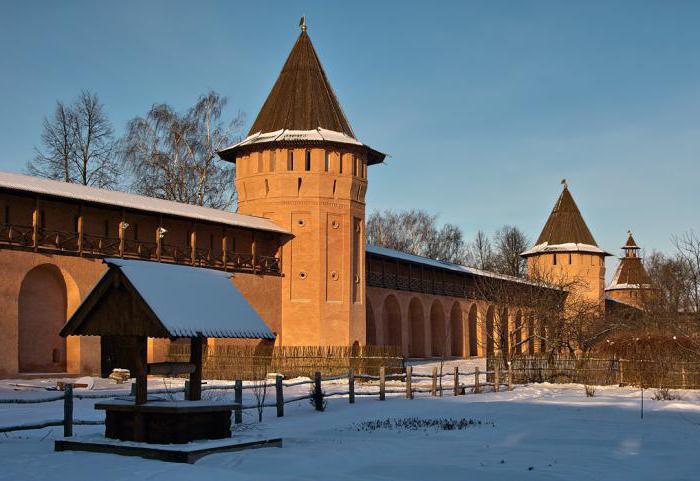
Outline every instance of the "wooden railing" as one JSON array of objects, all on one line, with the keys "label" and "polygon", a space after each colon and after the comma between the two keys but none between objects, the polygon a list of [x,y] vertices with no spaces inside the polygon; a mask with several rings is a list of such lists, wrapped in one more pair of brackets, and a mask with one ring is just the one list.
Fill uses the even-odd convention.
[{"label": "wooden railing", "polygon": [[281,270],[279,258],[272,256],[255,256],[249,253],[239,253],[227,250],[224,254],[207,249],[196,248],[193,253],[191,248],[161,243],[160,250],[157,242],[140,241],[101,236],[83,233],[82,236],[75,232],[70,232],[35,228],[31,226],[0,224],[0,247],[77,255],[89,257],[120,257],[192,265],[230,271],[254,272],[260,274],[280,274]]},{"label": "wooden railing", "polygon": [[416,292],[437,295],[444,295],[458,297],[462,297],[466,296],[464,285],[428,279],[422,279],[405,276],[398,276],[393,273],[385,273],[368,271],[367,276],[367,285],[371,287],[378,287]]}]

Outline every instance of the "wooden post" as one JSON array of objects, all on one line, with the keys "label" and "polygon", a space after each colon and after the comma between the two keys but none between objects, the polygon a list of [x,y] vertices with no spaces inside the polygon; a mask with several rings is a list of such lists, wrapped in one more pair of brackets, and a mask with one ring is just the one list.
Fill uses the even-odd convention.
[{"label": "wooden post", "polygon": [[190,235],[190,248],[191,264],[194,265],[196,264],[197,233],[196,232],[196,224],[194,224],[193,227],[192,231]]},{"label": "wooden post", "polygon": [[618,360],[618,375],[619,387],[623,387],[624,383],[623,366],[622,359]]},{"label": "wooden post", "polygon": [[78,245],[78,251],[79,255],[82,255],[83,247],[83,235],[84,227],[83,208],[82,203],[79,207],[79,212],[77,226],[77,233],[78,237],[77,241]]},{"label": "wooden post", "polygon": [[323,403],[321,381],[321,372],[316,371],[314,375],[314,406],[317,411],[323,411]]},{"label": "wooden post", "polygon": [[276,397],[276,401],[277,417],[284,417],[284,404],[282,375],[277,374],[275,380]]},{"label": "wooden post", "polygon": [[432,381],[431,396],[435,397],[436,395],[437,397],[437,367],[433,367],[432,374]]},{"label": "wooden post", "polygon": [[162,248],[161,244],[162,244],[161,232],[162,226],[159,225],[155,230],[156,252],[156,258],[160,263],[161,259],[162,253]]},{"label": "wooden post", "polygon": [[687,389],[687,379],[685,366],[684,365],[681,367],[682,383],[682,389]]},{"label": "wooden post", "polygon": [[480,392],[479,379],[479,367],[477,366],[475,366],[475,370],[474,374],[475,378],[474,389],[474,393],[478,393]]},{"label": "wooden post", "polygon": [[121,218],[118,229],[119,249],[119,256],[122,257],[124,256],[125,238],[124,239],[125,233],[125,226],[126,226],[124,209],[122,211]]},{"label": "wooden post", "polygon": [[494,391],[498,392],[499,390],[500,392],[500,364],[499,366],[498,361],[497,359],[494,365]]},{"label": "wooden post", "polygon": [[235,408],[234,415],[234,420],[235,424],[242,424],[242,408],[241,410],[242,402],[242,380],[235,380],[234,385],[234,402],[239,406]]},{"label": "wooden post", "polygon": [[190,382],[190,391],[189,401],[196,401],[201,400],[202,370],[202,356],[203,344],[206,338],[200,337],[192,337],[190,341],[190,361],[195,367],[194,371],[191,373],[189,378]]},{"label": "wooden post", "polygon": [[379,395],[379,400],[384,402],[385,398],[385,367],[381,365],[379,373],[380,380],[379,378],[379,386],[380,390]]},{"label": "wooden post", "polygon": [[224,271],[228,270],[227,269],[227,259],[228,241],[228,237],[225,232],[225,230],[224,230],[222,238],[222,262]]},{"label": "wooden post", "polygon": [[188,378],[184,383],[184,399],[186,400],[190,400],[190,394],[191,384]]},{"label": "wooden post", "polygon": [[458,396],[459,394],[460,389],[459,376],[459,370],[458,366],[455,366],[454,369],[454,387],[453,385],[454,396]]},{"label": "wooden post", "polygon": [[135,361],[134,366],[136,371],[132,373],[135,378],[135,404],[144,404],[147,400],[147,336],[134,336],[130,338],[126,338],[132,355]]},{"label": "wooden post", "polygon": [[406,371],[406,398],[408,399],[412,399],[413,397],[412,384],[412,366],[407,366]]},{"label": "wooden post", "polygon": [[508,391],[512,391],[513,389],[513,379],[511,363],[509,361],[507,371],[507,375]]},{"label": "wooden post", "polygon": [[39,238],[40,213],[39,206],[39,198],[37,197],[35,201],[35,205],[32,217],[32,227],[33,229],[32,238],[34,250],[36,252],[38,248]]},{"label": "wooden post", "polygon": [[349,388],[349,403],[352,404],[355,402],[355,388],[354,373],[353,369],[350,369],[349,372],[348,376]]},{"label": "wooden post", "polygon": [[64,386],[64,419],[63,423],[64,427],[64,437],[71,437],[73,434],[73,384],[67,382]]}]

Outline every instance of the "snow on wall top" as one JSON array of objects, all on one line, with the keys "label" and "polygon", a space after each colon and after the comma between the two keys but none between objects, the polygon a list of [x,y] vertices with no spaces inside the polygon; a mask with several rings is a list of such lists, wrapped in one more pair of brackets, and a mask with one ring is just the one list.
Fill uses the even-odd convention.
[{"label": "snow on wall top", "polygon": [[242,338],[275,339],[274,334],[231,281],[231,274],[203,268],[135,260],[129,260],[109,258],[103,261],[109,265],[118,267],[132,284],[159,319],[167,331],[174,337],[194,337],[199,336],[223,338]]},{"label": "snow on wall top", "polygon": [[173,216],[224,224],[232,226],[289,234],[290,232],[278,226],[269,219],[187,204],[132,194],[91,187],[20,174],[0,171],[0,188],[53,196],[112,206],[158,213]]},{"label": "snow on wall top", "polygon": [[491,272],[475,268],[429,258],[412,254],[380,246],[370,245],[366,245],[366,252],[372,254],[388,257],[438,268],[476,276],[489,277],[517,283],[532,285],[541,285],[541,284],[517,277]]}]

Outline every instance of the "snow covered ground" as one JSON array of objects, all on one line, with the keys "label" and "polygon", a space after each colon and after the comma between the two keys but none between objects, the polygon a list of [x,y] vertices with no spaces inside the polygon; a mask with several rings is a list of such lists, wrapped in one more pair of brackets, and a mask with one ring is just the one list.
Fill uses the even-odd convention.
[{"label": "snow covered ground", "polygon": [[[284,418],[276,418],[274,409],[267,409],[263,423],[257,424],[254,410],[244,412],[244,424],[236,427],[235,436],[245,439],[284,437],[284,447],[207,456],[191,466],[110,455],[53,451],[53,441],[63,433],[57,428],[0,435],[0,480],[164,480],[173,481],[197,479],[216,480],[508,480],[700,480],[700,457],[696,454],[700,441],[700,391],[680,391],[681,401],[651,401],[652,390],[646,392],[644,420],[640,419],[640,391],[632,388],[598,387],[594,398],[587,398],[581,385],[517,385],[513,392],[491,392],[454,397],[449,391],[441,398],[431,398],[423,394],[410,401],[399,395],[389,395],[383,403],[375,397],[359,397],[353,406],[343,397],[329,399],[326,412],[315,412],[307,400],[287,405]],[[363,429],[361,422],[413,417],[422,419],[465,418],[483,422],[460,430],[442,430],[434,428]],[[62,402],[27,405],[0,405],[0,426],[62,417]],[[52,396],[51,392],[31,390],[15,391],[14,383],[37,385],[37,381],[1,381],[0,398]],[[92,409],[93,400],[76,400],[76,418],[99,419],[103,414]],[[308,393],[308,385],[285,389],[286,398]],[[78,435],[102,432],[102,426],[76,427]],[[347,388],[340,382],[323,386],[327,393]],[[416,372],[430,372],[432,364],[417,365]],[[231,391],[213,391],[212,396],[231,396]],[[358,386],[358,390],[376,390],[376,386]],[[91,392],[108,388],[102,381]],[[246,391],[245,404],[251,403],[251,391]],[[467,362],[460,362],[462,370],[471,367]],[[164,387],[155,381],[150,383],[152,388]]]}]

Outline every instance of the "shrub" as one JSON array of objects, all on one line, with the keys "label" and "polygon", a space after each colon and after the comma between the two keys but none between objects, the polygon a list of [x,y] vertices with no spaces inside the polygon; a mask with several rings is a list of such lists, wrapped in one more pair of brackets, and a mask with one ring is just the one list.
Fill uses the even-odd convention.
[{"label": "shrub", "polygon": [[678,394],[672,391],[668,388],[657,388],[652,398],[653,400],[662,401],[680,400],[682,398]]},{"label": "shrub", "polygon": [[587,397],[594,397],[595,395],[596,390],[595,386],[591,385],[584,385],[585,391]]}]

